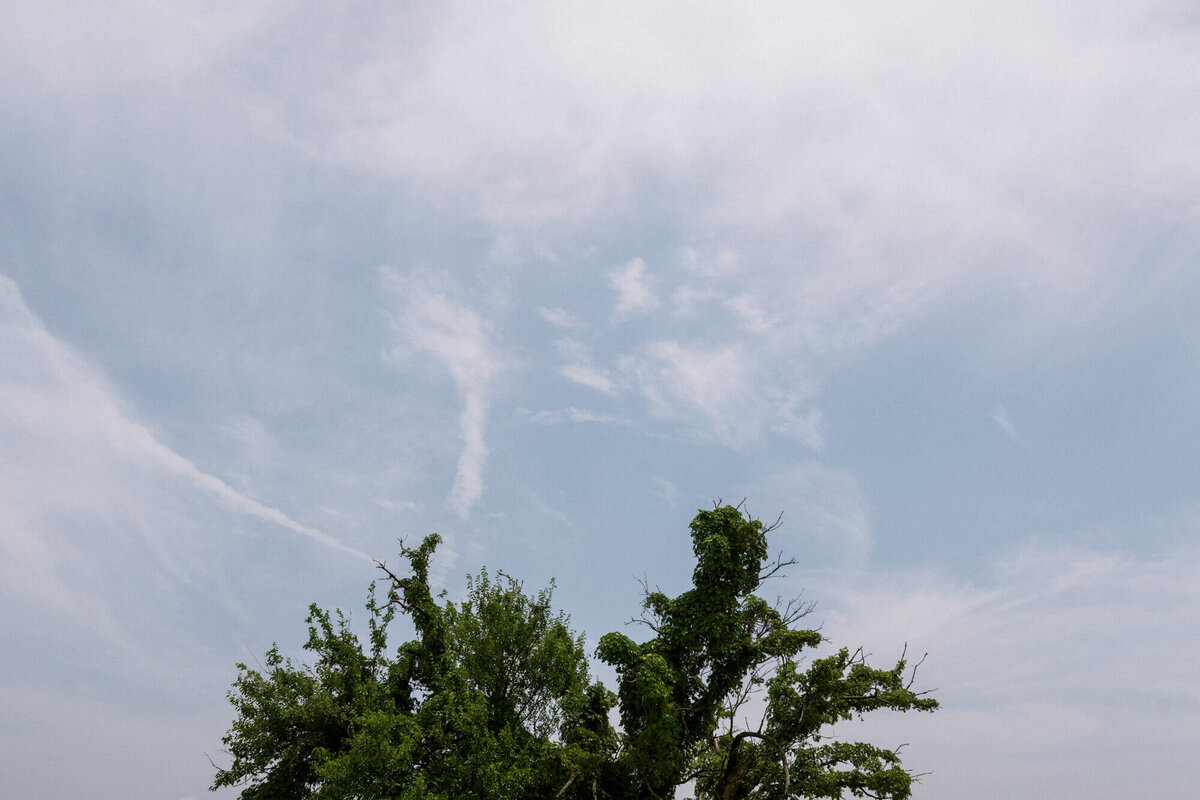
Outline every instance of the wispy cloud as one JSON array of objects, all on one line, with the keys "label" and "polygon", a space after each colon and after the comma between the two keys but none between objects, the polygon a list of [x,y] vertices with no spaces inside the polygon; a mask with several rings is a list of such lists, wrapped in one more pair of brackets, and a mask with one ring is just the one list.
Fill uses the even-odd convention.
[{"label": "wispy cloud", "polygon": [[561,409],[540,411],[530,414],[529,419],[533,422],[548,425],[560,424],[564,422],[583,423],[606,423],[610,424],[626,422],[614,416],[576,407],[568,407]]},{"label": "wispy cloud", "polygon": [[485,436],[487,419],[495,380],[504,370],[504,362],[494,340],[493,326],[475,311],[450,299],[451,280],[443,273],[414,273],[406,276],[385,268],[381,274],[384,285],[393,295],[399,307],[393,317],[393,326],[403,343],[390,354],[394,360],[402,360],[405,353],[413,349],[431,354],[448,370],[463,402],[458,424],[462,448],[458,458],[454,483],[447,498],[447,505],[462,518],[466,518],[484,491],[484,474],[488,453]]},{"label": "wispy cloud", "polygon": [[[457,536],[465,557],[521,557],[586,592],[602,559],[643,536],[641,524],[602,531],[596,520],[617,505],[632,520],[738,480],[764,517],[786,508],[785,529],[841,568],[840,581],[814,589],[833,636],[855,632],[882,656],[901,649],[900,632],[934,655],[924,669],[948,703],[932,720],[938,746],[917,746],[929,719],[892,729],[919,752],[951,754],[920,794],[1031,796],[1188,796],[1197,702],[1180,644],[1196,639],[1195,555],[1184,546],[1164,555],[1129,530],[1130,548],[1029,546],[982,579],[973,571],[1029,526],[1048,532],[1073,515],[1108,519],[1193,496],[1196,309],[1200,184],[1200,26],[1179,0],[877,4],[704,6],[546,4],[527,14],[479,4],[360,6],[124,0],[89,9],[54,0],[8,4],[0,14],[0,104],[8,113],[0,166],[0,228],[10,272],[46,320],[41,326],[12,287],[0,284],[0,593],[23,658],[17,682],[63,660],[28,654],[50,635],[65,657],[105,661],[126,677],[154,651],[195,655],[228,640],[228,623],[284,613],[262,598],[286,582],[305,594],[382,530],[424,531],[493,511]],[[0,706],[26,698],[7,730],[33,786],[62,735],[79,744],[121,716],[114,742],[155,740],[163,729],[96,707],[77,724],[69,697],[50,705],[10,680]],[[512,388],[528,425],[505,429],[505,483],[536,487],[597,534],[561,558],[534,539],[528,492],[491,493],[501,392]],[[379,373],[377,329],[367,319],[382,280],[349,265],[378,263],[381,253],[447,268],[382,278],[405,374]],[[1051,431],[1043,480],[1004,457],[1005,445]],[[104,770],[136,774],[95,751],[70,796]],[[928,572],[872,564],[872,553],[903,553]],[[548,462],[521,437],[574,443]],[[521,304],[499,337],[499,305],[480,286]],[[812,448],[852,474],[805,463]],[[202,781],[156,792],[202,796]],[[959,533],[974,512],[988,517],[976,534]]]},{"label": "wispy cloud", "polygon": [[[228,508],[307,537],[326,546],[364,560],[369,557],[319,529],[299,523],[282,511],[243,494],[165,445],[121,407],[119,395],[100,371],[49,333],[24,302],[15,283],[0,274],[0,336],[5,342],[0,398],[6,423],[33,447],[37,446],[49,453],[77,448],[91,460],[102,459],[141,470],[155,470],[182,478]],[[100,496],[88,493],[88,486],[77,486],[70,496],[99,500]],[[36,446],[30,439],[45,436],[46,441]]]},{"label": "wispy cloud", "polygon": [[560,369],[560,374],[569,381],[614,396],[620,387],[608,371],[593,365],[590,350],[580,341],[567,338],[558,340],[555,345],[559,355],[567,361]]},{"label": "wispy cloud", "polygon": [[695,315],[706,309],[707,306],[721,301],[722,295],[714,286],[699,286],[688,283],[684,283],[674,289],[670,296],[672,307],[672,313],[677,316],[688,317]]},{"label": "wispy cloud", "polygon": [[[914,10],[863,15],[848,7],[828,7],[819,16],[783,2],[757,7],[753,13],[625,10],[579,16],[567,6],[527,17],[459,10],[408,36],[424,67],[416,70],[387,36],[355,52],[352,69],[332,70],[316,113],[307,99],[280,110],[280,125],[330,158],[397,173],[487,219],[499,238],[550,239],[559,225],[567,242],[594,224],[620,222],[629,208],[664,214],[684,230],[701,231],[717,245],[684,245],[688,276],[741,276],[745,293],[768,318],[786,318],[790,339],[822,353],[879,340],[967,282],[984,281],[1019,296],[1041,327],[1093,313],[1105,303],[1112,273],[1139,278],[1092,234],[1097,220],[1121,221],[1132,207],[1196,208],[1200,115],[1191,99],[1199,72],[1195,30],[1163,3],[1101,3],[1087,16],[1068,6],[1020,3],[1020,13],[923,1]],[[653,309],[658,299],[636,259],[612,272],[623,314]],[[605,44],[583,50],[560,45],[587,36]],[[970,54],[948,43],[970,40],[979,46]],[[1031,69],[1043,63],[1075,65],[1072,69]]]},{"label": "wispy cloud", "polygon": [[572,382],[610,395],[616,392],[616,384],[606,371],[591,365],[578,363],[564,366],[560,371],[563,377]]},{"label": "wispy cloud", "polygon": [[554,308],[538,308],[537,311],[544,321],[556,327],[568,329],[576,329],[582,327],[582,323],[567,311],[561,308],[556,307]]},{"label": "wispy cloud", "polygon": [[1024,441],[1011,419],[1007,410],[1004,406],[998,406],[990,417],[1012,441],[1018,444],[1024,444]]},{"label": "wispy cloud", "polygon": [[[343,540],[237,488],[173,449],[132,410],[101,369],[49,331],[26,305],[15,283],[0,275],[0,441],[5,442],[0,463],[0,601],[16,611],[4,621],[4,638],[26,643],[29,662],[77,663],[75,679],[88,687],[132,685],[127,664],[137,663],[145,683],[168,687],[209,650],[198,645],[204,625],[246,624],[250,604],[257,615],[269,613],[236,588],[248,570],[256,573],[253,584],[270,585],[274,579],[256,574],[275,570],[278,563],[304,563],[314,542],[320,552],[348,556],[346,566],[361,570],[370,557]],[[30,684],[43,685],[43,678],[29,674]],[[323,559],[326,570],[342,561]]]},{"label": "wispy cloud", "polygon": [[703,437],[732,446],[742,445],[770,429],[812,446],[819,446],[819,412],[799,410],[808,394],[800,389],[787,390],[770,384],[763,374],[760,359],[749,344],[736,340],[732,343],[709,344],[660,339],[620,359],[620,367],[628,382],[640,389],[654,416],[684,423]]},{"label": "wispy cloud", "polygon": [[[1169,765],[1170,755],[1200,735],[1200,698],[1187,661],[1179,658],[1179,645],[1200,637],[1200,597],[1195,580],[1200,558],[1193,541],[1195,523],[1183,522],[1168,553],[1139,555],[1097,547],[1029,543],[999,560],[990,575],[970,582],[922,569],[911,571],[868,570],[807,586],[823,601],[819,615],[826,632],[837,640],[867,646],[881,662],[900,653],[906,641],[914,661],[929,651],[917,683],[937,691],[944,709],[918,725],[909,720],[871,722],[868,729],[878,737],[905,736],[915,756],[934,769],[922,792],[931,797],[959,797],[983,774],[994,777],[1010,794],[1076,796],[1081,775],[1096,785],[1088,796],[1119,797],[1137,793],[1138,771],[1160,762],[1167,781],[1181,778]],[[982,773],[972,759],[987,751],[992,764]],[[1024,774],[1032,759],[1039,764],[1035,775]]]},{"label": "wispy cloud", "polygon": [[725,305],[733,311],[747,330],[752,333],[761,335],[768,333],[778,324],[778,320],[768,317],[756,304],[748,294],[742,293],[725,301]]},{"label": "wispy cloud", "polygon": [[253,516],[288,530],[308,537],[326,546],[369,562],[371,557],[359,550],[344,544],[334,537],[315,528],[298,523],[278,509],[266,505],[237,491],[219,479],[198,469],[195,465],[166,448],[162,448],[158,455],[158,461],[178,474],[188,477],[194,484],[220,500],[230,509]]},{"label": "wispy cloud", "polygon": [[609,272],[609,280],[618,295],[614,311],[619,315],[648,312],[657,308],[660,304],[646,277],[646,263],[640,258],[634,258],[621,267]]},{"label": "wispy cloud", "polygon": [[750,511],[769,522],[782,510],[785,514],[775,540],[786,550],[792,549],[790,543],[803,543],[807,557],[836,565],[838,570],[851,571],[862,568],[867,562],[874,544],[866,497],[856,478],[847,472],[813,461],[805,461],[758,476],[744,490],[749,498]]},{"label": "wispy cloud", "polygon": [[628,367],[637,377],[642,390],[657,416],[676,417],[682,409],[692,409],[713,422],[724,421],[722,434],[739,438],[739,432],[733,426],[734,422],[731,406],[740,402],[745,395],[739,389],[749,384],[748,359],[735,344],[707,347],[667,340],[653,343],[646,348],[642,357],[627,363]]}]

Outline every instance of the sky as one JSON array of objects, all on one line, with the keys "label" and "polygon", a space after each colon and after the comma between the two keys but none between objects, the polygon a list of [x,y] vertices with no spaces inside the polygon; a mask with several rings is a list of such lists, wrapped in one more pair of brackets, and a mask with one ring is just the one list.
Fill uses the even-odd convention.
[{"label": "sky", "polygon": [[1192,2],[630,3],[291,3],[9,0],[0,7],[0,755],[0,783],[18,797],[231,798],[207,792],[233,712],[225,697],[241,660],[252,664],[272,645],[301,656],[308,603],[362,611],[376,558],[399,565],[397,539],[442,533],[433,574],[454,598],[482,564],[545,585],[591,643],[638,612],[641,576],[671,593],[686,588],[692,567],[687,522],[717,501],[739,502],[764,521],[784,515],[772,547],[799,560],[771,590],[808,598],[830,646],[863,646],[877,664],[928,652],[917,678],[943,705],[935,715],[892,715],[839,726],[835,734],[903,748],[920,799],[1187,797],[1195,788],[1200,705],[1200,305],[1200,14]]}]

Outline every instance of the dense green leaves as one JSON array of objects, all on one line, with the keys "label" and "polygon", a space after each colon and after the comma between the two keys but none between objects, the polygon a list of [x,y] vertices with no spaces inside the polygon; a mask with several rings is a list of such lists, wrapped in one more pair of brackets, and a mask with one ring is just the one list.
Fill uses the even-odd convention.
[{"label": "dense green leaves", "polygon": [[[342,614],[310,608],[309,665],[294,664],[272,647],[259,671],[242,664],[230,697],[238,715],[224,741],[234,763],[218,772],[213,787],[243,785],[243,798],[665,798],[692,781],[696,800],[860,796],[907,799],[913,781],[894,750],[830,737],[830,726],[878,709],[933,710],[937,702],[911,690],[912,673],[903,658],[886,671],[867,666],[861,650],[839,652],[806,663],[800,654],[823,643],[819,633],[796,626],[811,608],[800,604],[771,605],[756,594],[764,580],[791,562],[768,559],[768,528],[726,505],[699,513],[690,525],[696,562],[692,588],[675,597],[647,589],[640,620],[653,635],[642,643],[618,632],[602,637],[595,655],[617,671],[617,694],[590,680],[582,638],[570,630],[568,617],[551,609],[551,587],[529,596],[515,579],[483,571],[469,578],[467,598],[457,605],[434,598],[428,582],[429,563],[440,538],[431,534],[416,548],[403,548],[411,573],[403,578],[385,568],[389,586],[384,600],[369,594],[369,641],[365,649]],[[417,636],[388,652],[388,629],[399,612],[409,618]],[[761,724],[751,731],[736,726],[755,697],[761,698]],[[614,704],[619,710],[619,728],[609,722]]]},{"label": "dense green leaves", "polygon": [[[412,575],[401,578],[388,571],[390,587],[383,602],[370,595],[370,643],[365,649],[340,612],[335,617],[313,606],[309,617],[311,666],[296,665],[271,648],[260,671],[238,664],[240,674],[230,695],[238,716],[224,741],[234,760],[231,767],[218,771],[214,787],[247,784],[242,798],[539,798],[554,795],[580,766],[590,764],[615,743],[606,717],[613,698],[600,687],[590,687],[582,638],[571,633],[566,615],[552,613],[549,588],[529,597],[514,579],[494,580],[485,570],[470,579],[467,598],[459,604],[437,602],[428,585],[428,562],[439,540],[431,535],[416,549],[405,549]],[[398,610],[410,617],[418,636],[388,653],[388,628]]]}]

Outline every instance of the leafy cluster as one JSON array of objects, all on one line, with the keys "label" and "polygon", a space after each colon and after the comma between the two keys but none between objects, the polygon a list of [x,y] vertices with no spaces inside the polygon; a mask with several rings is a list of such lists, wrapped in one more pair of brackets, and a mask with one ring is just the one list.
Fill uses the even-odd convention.
[{"label": "leafy cluster", "polygon": [[[902,768],[897,751],[831,738],[828,726],[876,709],[933,710],[937,702],[913,690],[904,658],[887,670],[869,668],[860,649],[813,660],[802,669],[801,651],[821,644],[821,634],[795,625],[812,607],[795,603],[770,605],[756,593],[764,580],[791,562],[768,559],[767,528],[730,505],[700,512],[690,526],[697,561],[691,589],[673,598],[647,587],[641,619],[653,635],[641,644],[618,632],[603,636],[595,655],[617,671],[617,694],[590,680],[582,638],[570,630],[568,617],[551,609],[551,587],[529,596],[519,582],[501,573],[470,576],[466,600],[456,604],[433,597],[428,578],[430,559],[440,539],[433,533],[416,548],[401,547],[411,572],[402,578],[380,564],[389,581],[385,599],[369,593],[369,641],[364,648],[343,615],[311,607],[307,648],[316,658],[311,666],[297,665],[272,646],[260,671],[241,664],[230,698],[238,715],[223,741],[234,763],[218,772],[213,786],[243,786],[243,800],[282,798],[469,798],[526,799],[673,798],[678,787],[692,783],[696,800],[862,796],[901,799],[911,796],[912,776]],[[389,651],[387,629],[399,612],[409,617],[417,636]],[[758,694],[766,707],[755,730],[736,726],[739,712]],[[619,711],[619,727],[609,721],[614,707]]]}]

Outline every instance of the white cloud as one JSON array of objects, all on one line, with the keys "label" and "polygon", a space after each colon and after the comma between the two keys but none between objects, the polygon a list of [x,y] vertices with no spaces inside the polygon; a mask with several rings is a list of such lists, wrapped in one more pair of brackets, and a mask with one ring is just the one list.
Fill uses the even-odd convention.
[{"label": "white cloud", "polygon": [[711,278],[728,274],[736,269],[741,259],[737,252],[728,248],[719,248],[714,251],[702,250],[695,246],[690,245],[679,249],[678,262],[681,268],[688,273]]},{"label": "white cloud", "polygon": [[609,272],[609,281],[618,294],[615,310],[616,314],[644,313],[658,308],[659,302],[647,281],[645,274],[646,264],[641,258],[634,258],[622,267]]},{"label": "white cloud", "polygon": [[[658,213],[698,239],[682,247],[679,269],[691,277],[740,278],[737,288],[768,320],[783,319],[795,353],[829,353],[871,344],[914,319],[939,298],[972,286],[1014,294],[1029,310],[1027,330],[1046,334],[1122,299],[1112,286],[1139,279],[1145,268],[1118,262],[1096,227],[1122,226],[1133,209],[1167,206],[1192,219],[1200,196],[1200,110],[1191,100],[1200,81],[1198,35],[1166,2],[1098,3],[1088,9],[1043,3],[970,5],[927,0],[899,10],[836,5],[818,9],[771,2],[749,10],[555,6],[527,16],[456,8],[418,28],[397,17],[314,93],[278,111],[282,128],[328,158],[398,174],[442,201],[484,218],[498,237],[569,243],[598,224],[622,224],[623,214]],[[658,301],[635,260],[613,274],[623,283],[617,305],[625,314],[653,309]],[[695,297],[682,292],[675,308],[689,314]]]},{"label": "white cloud", "polygon": [[564,309],[555,307],[557,308],[538,308],[537,310],[542,319],[553,326],[561,328],[574,329],[582,327],[582,324],[572,315]]},{"label": "white cloud", "polygon": [[[163,447],[158,454],[158,460],[170,470],[191,479],[194,485],[221,500],[226,507],[258,518],[299,534],[306,536],[326,546],[369,562],[370,556],[317,529],[294,521],[283,512],[244,495],[217,478],[201,471],[195,465]],[[155,442],[156,449],[162,447]]]},{"label": "white cloud", "polygon": [[[952,580],[937,572],[868,570],[825,577],[807,588],[822,601],[818,615],[835,644],[865,645],[880,663],[897,656],[907,640],[913,661],[930,652],[917,681],[922,688],[935,688],[943,709],[932,716],[874,720],[864,728],[886,742],[910,741],[908,765],[933,770],[920,795],[936,800],[978,793],[979,780],[988,781],[989,797],[1039,796],[1119,798],[1148,791],[1156,797],[1186,792],[1170,762],[1200,735],[1200,692],[1192,679],[1190,661],[1180,658],[1179,644],[1200,638],[1200,553],[1193,542],[1195,523],[1184,521],[1167,553],[1140,556],[1095,547],[1027,544],[997,564],[991,576],[975,582]],[[1146,770],[1160,774],[1165,784],[1153,781],[1138,789]],[[979,764],[980,752],[988,753],[987,764]]]},{"label": "white cloud", "polygon": [[640,389],[654,415],[691,426],[702,436],[731,446],[740,445],[761,435],[768,427],[812,446],[819,446],[820,438],[816,428],[820,418],[816,412],[797,415],[796,407],[807,394],[799,389],[786,393],[766,382],[759,361],[748,345],[741,343],[706,345],[663,340],[649,344],[638,353],[621,357],[620,366],[629,381]]},{"label": "white cloud", "polygon": [[[245,495],[166,446],[122,408],[118,394],[98,370],[49,333],[25,304],[15,283],[0,274],[0,337],[5,343],[0,382],[0,405],[6,428],[18,444],[3,462],[16,482],[19,474],[33,469],[40,473],[35,480],[28,474],[18,482],[34,494],[9,496],[6,501],[23,507],[33,500],[29,513],[41,515],[36,503],[92,507],[98,511],[120,501],[121,488],[117,484],[129,470],[150,470],[182,478],[231,510],[249,515],[307,537],[333,549],[367,560],[367,556],[324,532],[297,522],[285,513]],[[15,529],[5,543],[14,544],[23,534]]]},{"label": "white cloud", "polygon": [[866,497],[854,475],[812,460],[783,467],[775,467],[767,474],[754,476],[742,490],[753,500],[749,511],[764,521],[771,522],[781,510],[785,513],[773,543],[786,554],[795,554],[799,546],[789,543],[802,543],[806,559],[832,564],[841,572],[859,569],[866,564],[873,547],[873,540]]},{"label": "white cloud", "polygon": [[145,84],[174,83],[209,68],[232,48],[261,31],[277,14],[279,2],[268,2],[251,7],[235,2],[179,2],[169,9],[147,0],[118,0],[101,8],[60,2],[26,2],[14,0],[0,14],[0,61],[9,80],[19,77],[40,86],[73,93],[99,89],[103,91],[126,82]]},{"label": "white cloud", "polygon": [[494,342],[494,332],[491,324],[474,311],[449,299],[446,294],[451,291],[448,277],[443,274],[413,274],[406,277],[387,269],[382,271],[383,285],[396,297],[399,307],[393,318],[393,327],[403,342],[390,356],[399,361],[407,351],[414,350],[431,354],[450,372],[461,398],[462,408],[459,419],[459,431],[462,447],[457,463],[455,479],[446,504],[461,517],[466,518],[484,491],[483,475],[488,455],[485,436],[487,417],[496,378],[504,371],[504,361]]},{"label": "white cloud", "polygon": [[468,391],[464,393],[464,406],[461,418],[461,434],[464,446],[457,463],[455,480],[447,501],[449,506],[464,518],[468,516],[471,508],[480,498],[484,489],[483,472],[486,464],[487,450],[484,435],[487,411],[487,402],[482,393]]},{"label": "white cloud", "polygon": [[777,326],[779,320],[767,317],[748,294],[742,293],[725,301],[725,305],[733,311],[741,321],[745,329],[751,333],[761,335],[768,333]]},{"label": "white cloud", "polygon": [[720,346],[713,348],[683,345],[674,341],[659,341],[646,348],[646,355],[653,371],[648,373],[643,370],[643,389],[657,412],[664,416],[671,416],[680,402],[691,405],[708,417],[715,419],[725,415],[729,405],[745,394],[741,389],[751,380],[747,370],[748,358],[737,346]]},{"label": "white cloud", "polygon": [[243,416],[232,420],[221,428],[242,448],[242,459],[250,468],[261,469],[269,464],[278,445],[275,438],[259,419]]},{"label": "white cloud", "polygon": [[653,477],[651,482],[654,487],[651,491],[653,495],[660,498],[672,511],[678,507],[680,494],[678,486],[673,482],[667,479],[659,477]]},{"label": "white cloud", "polygon": [[674,289],[671,294],[672,313],[678,316],[687,317],[697,314],[707,306],[720,300],[721,294],[714,288],[702,288],[689,284],[682,284]]},{"label": "white cloud", "polygon": [[1019,444],[1023,444],[1023,440],[1012,421],[1006,408],[1002,406],[998,406],[991,416],[992,421],[996,423],[1011,440]]},{"label": "white cloud", "polygon": [[[362,14],[294,6],[186,2],[168,11],[139,0],[89,9],[19,0],[0,9],[0,91],[21,114],[13,139],[11,233],[23,231],[37,290],[80,335],[108,335],[119,317],[198,363],[221,348],[199,344],[215,324],[264,311],[251,335],[231,324],[222,342],[273,330],[293,308],[330,313],[310,341],[351,348],[355,327],[336,324],[363,296],[348,264],[388,246],[459,264],[487,251],[488,279],[513,282],[513,296],[570,307],[539,309],[543,321],[590,343],[547,367],[606,396],[604,410],[627,397],[700,439],[746,448],[727,462],[754,461],[781,475],[780,507],[813,509],[801,528],[851,564],[870,560],[869,498],[851,477],[810,467],[788,475],[791,441],[746,446],[771,432],[820,448],[819,378],[924,317],[964,338],[939,344],[1032,354],[1106,346],[1077,327],[1174,294],[1182,335],[1195,336],[1190,315],[1200,191],[1200,28],[1176,0],[968,4],[923,0],[901,6],[763,4],[754,8],[559,4],[516,15],[501,7],[407,7]],[[1140,796],[1164,758],[1188,763],[1196,698],[1177,650],[1196,637],[1195,560],[1033,546],[988,580],[847,570],[845,586],[864,595],[862,606],[835,602],[837,618],[883,653],[909,632],[935,654],[924,670],[943,688],[948,709],[932,719],[946,757],[927,788],[944,796]],[[213,529],[195,513],[231,509],[219,519],[276,542],[278,525],[334,548],[339,543],[266,503],[253,481],[296,451],[262,406],[231,399],[199,431],[233,416],[240,474],[178,444],[130,409],[93,366],[76,356],[28,358],[42,329],[13,292],[0,349],[0,593],[48,603],[116,639],[130,620],[98,600],[160,571],[201,586],[226,566],[185,551]],[[431,503],[392,505],[407,520],[442,502],[463,516],[478,508],[488,473],[488,424],[505,371],[488,314],[436,275],[407,279],[396,318],[403,346],[452,376],[446,426],[430,425],[399,398],[385,419],[381,400],[347,410],[365,430],[406,428],[455,473]],[[236,288],[246,305],[176,320],[176,310],[231,290],[202,276],[183,288],[138,280],[199,242],[200,260],[257,276]],[[240,223],[280,247],[247,246],[211,213],[252,183],[264,199]],[[630,407],[607,414],[574,405],[529,415],[535,423],[630,423]],[[303,406],[308,399],[241,370],[211,394],[236,386]],[[604,301],[611,270],[617,317],[641,316],[587,338],[579,333]],[[134,352],[130,337],[104,343],[113,362],[162,365],[161,353]],[[377,476],[359,495],[418,497],[416,486]],[[380,385],[346,370],[332,379],[365,398]],[[1019,441],[1022,417],[998,406],[991,422]],[[313,450],[338,437],[353,460],[360,441],[340,431],[314,435]],[[1053,768],[1066,756],[1081,760],[1074,788]],[[116,563],[134,549],[121,536],[156,554],[153,562]],[[109,264],[68,269],[83,249],[109,258]],[[229,115],[210,137],[182,123]],[[351,519],[353,504],[323,496],[316,504]],[[332,477],[325,461],[290,492]],[[115,318],[102,316],[118,292],[134,296]],[[259,352],[275,357],[289,334],[281,328]],[[304,385],[323,368],[317,357],[294,373]],[[162,303],[152,325],[125,312]],[[1160,495],[1188,490],[1146,474]],[[24,191],[46,186],[45,212]],[[1193,787],[1174,785],[1156,794],[1185,797]],[[26,145],[54,170],[21,159]],[[164,97],[196,98],[172,113]],[[458,442],[435,446],[442,426]],[[1170,395],[1186,408],[1188,384]],[[76,562],[108,556],[92,571]],[[155,110],[150,131],[134,123]],[[405,448],[380,446],[380,461]]]},{"label": "white cloud", "polygon": [[540,424],[553,425],[565,422],[586,423],[622,423],[621,419],[613,416],[575,407],[568,407],[563,409],[551,410],[543,410],[530,415],[530,420]]},{"label": "white cloud", "polygon": [[771,407],[772,419],[769,427],[773,432],[799,442],[814,450],[821,450],[824,445],[821,426],[823,416],[820,410],[804,403],[807,399],[806,395],[800,393],[782,397]]},{"label": "white cloud", "polygon": [[584,344],[574,339],[561,339],[554,344],[560,356],[568,361],[560,370],[560,374],[569,381],[588,387],[609,395],[616,395],[619,387],[609,372],[592,364],[590,351]]},{"label": "white cloud", "polygon": [[582,385],[610,395],[616,394],[616,384],[606,371],[589,365],[574,364],[565,366],[561,370],[562,376],[574,383]]},{"label": "white cloud", "polygon": [[[30,658],[75,659],[80,682],[107,681],[128,685],[128,663],[138,663],[139,674],[162,680],[184,668],[180,640],[194,643],[199,616],[216,625],[246,620],[246,595],[235,587],[246,569],[270,571],[275,558],[296,559],[303,550],[291,536],[278,537],[281,528],[359,562],[370,562],[369,556],[321,529],[297,521],[284,511],[245,494],[167,446],[126,407],[119,393],[98,368],[51,333],[27,307],[15,283],[0,274],[0,439],[5,443],[0,465],[0,596],[13,613],[5,621],[4,636],[28,643]],[[260,550],[262,537],[274,542],[265,558]],[[275,578],[258,576],[255,581],[269,586]]]}]

